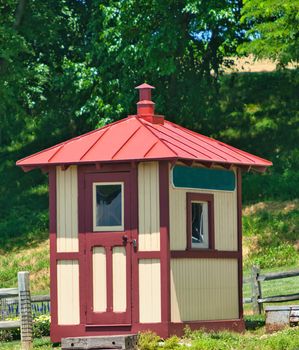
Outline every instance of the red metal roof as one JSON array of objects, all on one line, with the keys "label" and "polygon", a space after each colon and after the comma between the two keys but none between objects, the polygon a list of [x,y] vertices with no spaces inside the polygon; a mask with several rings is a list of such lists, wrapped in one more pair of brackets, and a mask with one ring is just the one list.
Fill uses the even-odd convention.
[{"label": "red metal roof", "polygon": [[[273,163],[238,149],[216,140],[189,130],[166,120],[161,116],[154,115],[153,107],[147,105],[147,114],[130,116],[124,119],[75,138],[69,140],[35,154],[29,156],[18,161],[16,165],[29,169],[33,167],[42,167],[52,165],[62,165],[118,161],[136,161],[161,159],[195,161],[205,164],[217,163],[224,166],[235,165],[243,167],[251,167],[257,170],[263,171]],[[144,97],[144,89],[149,89],[153,87],[140,85],[140,90]],[[143,100],[145,104],[150,101]]]}]

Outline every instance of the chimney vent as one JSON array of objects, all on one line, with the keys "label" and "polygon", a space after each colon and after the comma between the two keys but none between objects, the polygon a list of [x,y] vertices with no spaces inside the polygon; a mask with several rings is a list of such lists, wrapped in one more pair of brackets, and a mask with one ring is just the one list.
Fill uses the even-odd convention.
[{"label": "chimney vent", "polygon": [[154,115],[155,104],[151,99],[151,90],[155,88],[154,87],[148,84],[144,83],[136,87],[139,91],[139,101],[137,104],[137,115]]},{"label": "chimney vent", "polygon": [[151,90],[156,88],[148,84],[144,83],[136,87],[139,91],[139,101],[137,104],[137,117],[141,118],[153,124],[159,124],[163,125],[164,123],[164,116],[159,115],[155,115],[155,104],[151,99]]}]

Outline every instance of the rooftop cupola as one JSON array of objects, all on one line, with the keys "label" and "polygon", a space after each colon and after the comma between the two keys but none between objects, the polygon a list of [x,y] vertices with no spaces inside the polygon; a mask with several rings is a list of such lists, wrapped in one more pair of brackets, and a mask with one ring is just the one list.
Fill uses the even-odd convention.
[{"label": "rooftop cupola", "polygon": [[154,87],[148,84],[144,83],[136,87],[139,91],[139,101],[137,104],[137,115],[154,115],[155,104],[151,99],[151,90],[155,88]]},{"label": "rooftop cupola", "polygon": [[151,97],[151,90],[156,88],[148,84],[144,83],[140,85],[135,88],[139,90],[139,100],[137,103],[137,116],[141,118],[145,119],[150,122],[156,124],[164,124],[164,117],[159,115],[155,115],[155,104],[152,100]]}]

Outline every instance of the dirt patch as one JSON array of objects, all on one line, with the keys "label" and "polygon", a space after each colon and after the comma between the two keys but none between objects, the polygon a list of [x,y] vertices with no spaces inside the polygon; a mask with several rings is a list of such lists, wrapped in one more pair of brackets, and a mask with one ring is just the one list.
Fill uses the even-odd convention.
[{"label": "dirt patch", "polygon": [[299,209],[299,200],[297,199],[291,201],[275,202],[262,202],[256,203],[252,205],[246,206],[243,210],[243,215],[245,216],[249,216],[257,213],[257,212],[266,210],[270,212],[282,212],[287,213],[297,209]]}]

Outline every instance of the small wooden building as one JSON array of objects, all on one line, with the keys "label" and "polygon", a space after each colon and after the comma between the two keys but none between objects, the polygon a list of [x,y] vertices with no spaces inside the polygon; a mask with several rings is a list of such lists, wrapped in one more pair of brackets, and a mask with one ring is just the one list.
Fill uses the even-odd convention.
[{"label": "small wooden building", "polygon": [[241,171],[252,169],[263,172],[272,163],[265,160],[170,122],[154,112],[154,104],[151,99],[151,86],[143,83],[139,88],[140,100],[137,104],[137,114],[57,145],[18,161],[17,165],[26,170],[41,168],[49,172],[50,203],[51,337],[54,342],[72,336],[128,334],[150,329],[163,337],[181,333],[186,324],[193,328],[242,330],[244,326],[242,310],[241,188]]}]

